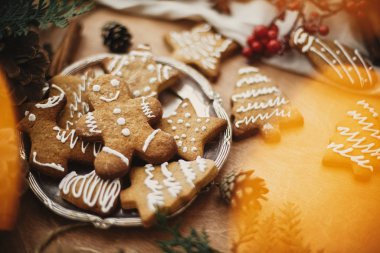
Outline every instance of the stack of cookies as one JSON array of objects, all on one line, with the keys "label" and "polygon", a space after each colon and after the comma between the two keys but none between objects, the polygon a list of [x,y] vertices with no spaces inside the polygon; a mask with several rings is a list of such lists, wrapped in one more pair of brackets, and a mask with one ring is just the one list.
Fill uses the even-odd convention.
[{"label": "stack of cookies", "polygon": [[[193,198],[201,188],[208,184],[218,173],[213,161],[202,158],[205,144],[217,136],[226,126],[226,120],[212,117],[198,117],[189,99],[184,99],[173,114],[167,118],[162,118],[163,109],[157,97],[160,92],[173,85],[179,80],[179,72],[170,66],[155,62],[149,47],[144,45],[126,55],[113,57],[102,62],[106,74],[95,77],[90,72],[83,76],[57,76],[52,78],[49,99],[30,105],[19,125],[21,130],[29,135],[31,142],[29,161],[32,168],[45,175],[57,180],[62,198],[79,208],[105,216],[110,215],[120,204],[123,209],[137,209],[145,226],[152,225],[156,211],[170,214],[176,211]],[[79,173],[71,164],[82,163],[87,174]],[[125,181],[130,181],[130,186],[125,187]],[[142,160],[146,166],[137,166]]]}]

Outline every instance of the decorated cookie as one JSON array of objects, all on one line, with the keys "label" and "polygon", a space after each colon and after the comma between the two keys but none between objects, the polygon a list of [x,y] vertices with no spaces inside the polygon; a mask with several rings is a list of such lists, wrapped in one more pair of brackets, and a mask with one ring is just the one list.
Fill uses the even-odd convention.
[{"label": "decorated cookie", "polygon": [[302,53],[305,54],[312,63],[323,75],[335,82],[347,87],[358,89],[367,89],[373,87],[377,82],[377,76],[370,63],[361,55],[357,49],[353,49],[343,45],[336,40],[332,41],[318,38],[307,33],[302,28],[298,28],[292,35],[290,43]]},{"label": "decorated cookie", "polygon": [[103,63],[107,72],[120,77],[127,83],[133,97],[152,96],[157,96],[160,92],[176,83],[179,76],[179,72],[171,66],[158,63],[154,60],[150,47],[145,45],[139,45],[137,49],[130,52],[129,54],[117,56],[113,56],[112,58],[106,59]]},{"label": "decorated cookie", "polygon": [[42,173],[54,177],[62,177],[67,174],[68,166],[68,161],[75,161],[87,163],[92,163],[99,150],[100,146],[98,145],[82,141],[76,134],[75,130],[65,130],[58,126],[56,120],[59,113],[65,107],[66,99],[63,90],[53,84],[51,88],[60,90],[60,95],[50,97],[39,103],[31,105],[24,118],[20,121],[19,126],[20,130],[29,134],[31,141],[31,152],[29,156],[29,161],[32,166]]},{"label": "decorated cookie", "polygon": [[173,50],[173,57],[188,64],[195,66],[197,68],[210,79],[215,80],[219,74],[220,68],[220,62],[223,57],[225,57],[231,53],[237,48],[237,44],[232,41],[232,40],[224,38],[219,34],[215,33],[208,24],[201,24],[189,31],[179,32],[170,32],[165,38],[166,42]]},{"label": "decorated cookie", "polygon": [[291,106],[290,102],[286,96],[284,96],[277,86],[273,85],[272,81],[266,76],[260,73],[258,69],[253,67],[245,67],[238,70],[239,78],[236,84],[232,97],[232,108],[233,130],[234,137],[239,138],[247,137],[254,134],[259,130],[266,141],[279,141],[281,137],[279,128],[302,125],[303,123],[303,117],[295,108]]},{"label": "decorated cookie", "polygon": [[89,96],[90,102],[94,107],[94,111],[87,114],[78,121],[77,126],[78,134],[88,140],[99,141],[103,141],[104,145],[102,150],[95,160],[95,169],[97,174],[105,179],[121,177],[127,173],[130,166],[134,153],[147,162],[155,164],[167,161],[176,153],[176,145],[172,136],[159,129],[154,129],[150,126],[157,123],[161,119],[162,113],[161,103],[156,99],[152,97],[144,97],[118,102],[117,100],[106,103],[98,103],[105,94],[100,91]]},{"label": "decorated cookie", "polygon": [[77,175],[77,173],[73,171],[65,176],[59,184],[60,193],[63,199],[82,209],[91,211],[103,216],[112,212],[117,205],[121,187],[119,179],[112,180],[105,180],[96,175],[95,170],[85,175]]},{"label": "decorated cookie", "polygon": [[330,143],[327,147],[327,151],[323,159],[323,163],[328,166],[352,168],[355,174],[359,176],[368,176],[376,169],[380,169],[380,124],[379,115],[372,106],[365,101],[363,100],[357,102],[356,106],[354,109],[347,112],[345,118],[337,124],[336,132],[330,140]]},{"label": "decorated cookie", "polygon": [[171,134],[174,138],[177,144],[178,150],[178,154],[183,158],[187,160],[193,160],[198,156],[203,156],[205,144],[219,135],[219,133],[225,129],[227,122],[223,119],[212,117],[201,117],[197,116],[196,112],[191,103],[188,99],[184,99],[173,114],[167,118],[163,118],[159,126],[162,130]]},{"label": "decorated cookie", "polygon": [[144,225],[147,226],[152,225],[157,211],[159,211],[169,215],[178,210],[194,198],[196,194],[216,176],[218,171],[213,161],[199,157],[194,161],[189,162],[181,160],[177,162],[165,163],[160,166],[154,166],[149,164],[144,167],[134,168],[131,172],[131,187],[122,191],[120,195],[121,204],[123,209],[132,209],[137,208]]}]

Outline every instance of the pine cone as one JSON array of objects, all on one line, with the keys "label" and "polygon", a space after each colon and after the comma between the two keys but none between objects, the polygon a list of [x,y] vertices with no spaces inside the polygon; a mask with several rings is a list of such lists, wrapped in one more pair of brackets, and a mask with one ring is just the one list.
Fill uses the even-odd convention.
[{"label": "pine cone", "polygon": [[118,53],[124,53],[130,48],[132,35],[131,35],[126,27],[116,22],[109,22],[103,26],[102,30],[103,44],[107,46],[111,52]]},{"label": "pine cone", "polygon": [[31,30],[26,36],[9,37],[4,38],[0,43],[0,63],[6,74],[9,80],[11,93],[13,94],[16,105],[20,105],[27,101],[36,101],[41,99],[44,94],[45,80],[45,75],[49,64],[49,60],[47,54],[39,45],[39,35]]},{"label": "pine cone", "polygon": [[247,170],[245,171],[235,171],[228,174],[222,178],[221,182],[219,187],[222,198],[229,204],[234,208],[241,208],[243,211],[247,211],[262,208],[259,199],[266,200],[265,194],[269,192],[265,185],[265,181],[261,178],[254,176],[254,170]]}]

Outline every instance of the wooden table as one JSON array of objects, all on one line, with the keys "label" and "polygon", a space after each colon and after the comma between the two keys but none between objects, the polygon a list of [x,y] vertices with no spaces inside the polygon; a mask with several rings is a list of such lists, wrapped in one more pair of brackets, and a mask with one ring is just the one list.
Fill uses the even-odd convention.
[{"label": "wooden table", "polygon": [[[380,252],[380,220],[378,216],[380,209],[380,176],[376,172],[369,181],[362,182],[356,181],[350,169],[333,169],[322,166],[321,161],[326,146],[336,123],[355,102],[364,97],[347,93],[310,79],[263,65],[258,66],[274,79],[304,116],[305,122],[304,127],[284,132],[280,144],[266,144],[259,136],[238,142],[234,142],[229,158],[224,167],[221,174],[238,168],[255,170],[256,175],[264,178],[269,189],[268,199],[263,206],[263,216],[273,212],[279,215],[281,207],[287,202],[295,203],[299,209],[301,221],[300,226],[303,243],[309,243],[313,251],[323,249],[327,252]],[[127,15],[103,8],[99,8],[82,17],[83,27],[83,38],[75,59],[107,51],[102,45],[100,33],[101,28],[104,23],[112,20],[120,22],[127,26],[133,35],[133,44],[144,43],[151,44],[156,55],[169,55],[169,51],[163,41],[163,35],[170,31],[178,31],[191,27],[192,23],[183,21],[169,22]],[[118,252],[121,248],[125,252],[159,252],[155,240],[165,237],[156,229],[130,228],[114,228],[103,230],[88,227],[65,234],[53,242],[45,252],[55,252],[59,249],[82,249],[78,252]],[[73,222],[51,213],[29,190],[23,195],[17,227],[13,232],[0,235],[0,252],[32,252],[50,232],[58,227]],[[184,230],[190,226],[200,229],[204,228],[210,237],[211,243],[215,248],[223,252],[228,252],[230,247],[228,232],[230,228],[228,217],[228,207],[222,203],[215,188],[210,192],[203,194],[179,217],[174,220],[182,222]],[[230,95],[237,78],[237,69],[246,64],[244,57],[237,55],[223,62],[220,79],[212,87],[221,94],[225,108],[230,111]],[[380,103],[374,98],[367,97],[366,100],[371,103],[380,111]],[[45,32],[44,36],[56,39],[55,32]]]}]

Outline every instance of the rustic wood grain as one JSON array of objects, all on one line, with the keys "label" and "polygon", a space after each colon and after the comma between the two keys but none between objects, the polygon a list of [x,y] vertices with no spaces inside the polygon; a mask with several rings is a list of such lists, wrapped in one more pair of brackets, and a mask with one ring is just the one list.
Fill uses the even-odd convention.
[{"label": "rustic wood grain", "polygon": [[[280,144],[266,144],[259,136],[242,141],[233,143],[231,154],[223,169],[222,174],[235,169],[255,169],[257,175],[265,179],[269,190],[268,199],[263,208],[264,213],[278,212],[278,208],[288,201],[295,203],[301,210],[302,235],[305,243],[309,243],[313,249],[325,249],[325,252],[380,252],[380,220],[377,216],[380,210],[380,177],[377,172],[369,181],[359,182],[355,180],[350,169],[334,169],[322,167],[321,161],[324,150],[338,120],[361,96],[352,95],[313,80],[264,65],[258,66],[274,79],[305,117],[305,127],[284,132]],[[81,19],[83,26],[82,39],[76,59],[106,51],[101,42],[101,26],[106,22],[112,20],[120,22],[128,27],[133,35],[133,44],[147,43],[152,45],[155,55],[169,55],[169,51],[162,39],[164,34],[170,31],[179,31],[192,25],[190,22],[168,22],[131,16],[102,8],[98,8]],[[155,240],[165,238],[157,229],[129,228],[112,228],[108,230],[100,230],[89,227],[67,233],[54,242],[46,252],[55,252],[59,249],[72,249],[78,247],[90,248],[95,252],[117,252],[120,248],[128,252],[159,252]],[[0,236],[0,244],[1,252],[32,252],[50,232],[58,227],[73,222],[57,216],[44,207],[30,191],[23,196],[18,224],[15,231]],[[200,229],[204,228],[209,233],[212,246],[223,252],[229,252],[229,239],[228,208],[220,201],[217,190],[213,189],[209,192],[201,195],[182,215],[173,220],[182,222],[185,229],[191,226]],[[220,79],[214,85],[215,90],[221,94],[225,108],[230,111],[230,95],[237,77],[237,69],[246,64],[244,57],[236,56],[223,62]],[[378,99],[367,97],[367,100],[380,110]],[[44,36],[52,38],[51,33]]]}]

